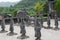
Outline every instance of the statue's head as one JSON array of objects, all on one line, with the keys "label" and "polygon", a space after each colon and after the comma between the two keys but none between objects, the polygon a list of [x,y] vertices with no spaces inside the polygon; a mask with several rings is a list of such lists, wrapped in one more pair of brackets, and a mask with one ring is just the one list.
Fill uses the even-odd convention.
[{"label": "statue's head", "polygon": [[24,18],[27,18],[28,13],[25,8],[21,8],[17,13],[17,17],[22,18],[20,17]]},{"label": "statue's head", "polygon": [[24,11],[26,11],[26,9],[25,8],[21,8],[18,12],[17,10],[17,13]]}]

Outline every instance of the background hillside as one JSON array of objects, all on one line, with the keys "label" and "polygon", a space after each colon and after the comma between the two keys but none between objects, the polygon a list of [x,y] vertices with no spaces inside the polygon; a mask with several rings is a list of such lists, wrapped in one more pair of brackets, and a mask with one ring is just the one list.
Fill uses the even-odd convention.
[{"label": "background hillside", "polygon": [[[29,9],[27,10],[30,16],[34,16],[36,12],[36,9],[38,13],[40,13],[47,14],[49,10],[48,9],[48,4],[47,0],[21,0],[21,1],[17,3],[13,2],[14,3],[10,2],[5,2],[7,3],[1,2],[0,5],[0,15],[7,14],[5,15],[14,16],[15,17],[17,13],[17,11],[24,7],[25,8]],[[54,8],[54,10],[59,16],[60,12],[60,0],[56,0]],[[13,6],[10,6],[11,5]]]},{"label": "background hillside", "polygon": [[34,6],[36,6],[34,5],[38,2],[42,2],[42,3],[46,1],[47,0],[23,0],[21,1],[14,6],[15,7],[20,8],[24,7],[29,8],[30,6],[30,8]]},{"label": "background hillside", "polygon": [[14,2],[0,2],[0,7],[10,7],[11,4],[13,6],[18,3]]}]

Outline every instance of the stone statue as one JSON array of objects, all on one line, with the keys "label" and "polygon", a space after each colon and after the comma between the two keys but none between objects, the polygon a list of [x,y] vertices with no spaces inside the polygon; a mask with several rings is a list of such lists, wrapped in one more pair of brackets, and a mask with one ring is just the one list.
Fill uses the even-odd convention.
[{"label": "stone statue", "polygon": [[50,23],[51,25],[50,20],[51,19],[48,13],[47,24],[48,25],[47,29],[51,29],[53,27],[50,27]]},{"label": "stone statue", "polygon": [[11,36],[16,35],[18,34],[16,33],[14,33],[14,25],[13,27],[14,22],[12,16],[10,19],[10,30],[9,28],[10,31],[7,35]]},{"label": "stone statue", "polygon": [[41,22],[39,22],[39,19],[35,18],[35,35],[36,39],[34,40],[41,40]]},{"label": "stone statue", "polygon": [[40,14],[40,18],[41,17],[40,19],[41,25],[43,28],[43,14]]},{"label": "stone statue", "polygon": [[56,14],[55,16],[55,27],[56,25],[55,29],[59,29],[58,26],[58,18]]},{"label": "stone statue", "polygon": [[2,31],[1,29],[0,33],[4,33],[8,31],[5,30],[5,18],[3,16],[1,24]]},{"label": "stone statue", "polygon": [[26,36],[26,32],[24,20],[25,19],[21,19],[21,23],[20,26],[21,32],[19,32],[23,35],[21,35],[21,39],[29,38],[29,36]]},{"label": "stone statue", "polygon": [[26,33],[24,21],[23,20],[25,19],[21,19],[21,24],[20,25],[21,31],[19,32],[23,35],[20,36],[25,36]]},{"label": "stone statue", "polygon": [[17,18],[18,16],[21,20],[20,26],[21,32],[19,32],[23,35],[17,37],[17,38],[22,39],[28,38],[30,37],[26,35],[25,23],[27,21],[23,20],[26,19],[28,17],[27,14],[26,10],[25,9],[21,9],[18,13],[18,14]]},{"label": "stone statue", "polygon": [[[17,12],[17,19],[18,19],[24,18],[26,25],[29,25],[29,16],[27,11],[25,11],[27,10],[23,8]],[[19,21],[20,20],[18,20],[18,21]]]},{"label": "stone statue", "polygon": [[47,20],[48,28],[50,28],[50,18],[49,14]]},{"label": "stone statue", "polygon": [[54,10],[55,0],[48,0],[49,12],[49,13],[51,16],[51,18],[54,18]]},{"label": "stone statue", "polygon": [[48,0],[49,10],[51,12],[55,11],[54,10],[54,4],[55,0]]}]

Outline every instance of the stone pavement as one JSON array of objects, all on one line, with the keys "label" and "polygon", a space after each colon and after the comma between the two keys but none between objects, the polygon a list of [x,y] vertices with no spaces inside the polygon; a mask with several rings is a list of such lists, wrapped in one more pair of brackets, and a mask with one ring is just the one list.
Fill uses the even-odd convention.
[{"label": "stone pavement", "polygon": [[[51,29],[46,29],[42,28],[41,32],[42,36],[41,39],[44,40],[60,40],[60,30],[56,31]],[[7,33],[9,33],[9,29],[9,25],[6,25],[6,29],[8,32],[6,33],[0,33],[0,40],[21,40],[21,39],[17,39],[18,36],[20,36],[20,27],[16,25],[14,25],[14,33],[15,31],[18,35],[11,36],[7,36]],[[25,34],[29,36],[29,38],[27,39],[22,39],[24,40],[35,40],[34,33],[34,27],[28,26],[30,27],[26,27],[27,33]],[[52,26],[55,27],[54,24],[54,20],[51,20],[51,28]],[[44,26],[47,26],[47,24],[48,23],[44,22]],[[1,26],[0,29],[1,31]],[[59,23],[60,24],[60,20]],[[59,26],[60,29],[60,25]]]}]

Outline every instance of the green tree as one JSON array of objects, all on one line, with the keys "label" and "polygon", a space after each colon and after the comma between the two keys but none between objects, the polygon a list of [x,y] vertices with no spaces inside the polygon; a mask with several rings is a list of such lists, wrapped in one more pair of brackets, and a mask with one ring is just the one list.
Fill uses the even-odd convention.
[{"label": "green tree", "polygon": [[55,5],[55,9],[56,13],[60,13],[60,0],[57,0]]},{"label": "green tree", "polygon": [[38,14],[39,12],[38,16],[42,11],[43,13],[45,3],[43,3],[37,2],[35,6],[35,9]]}]

